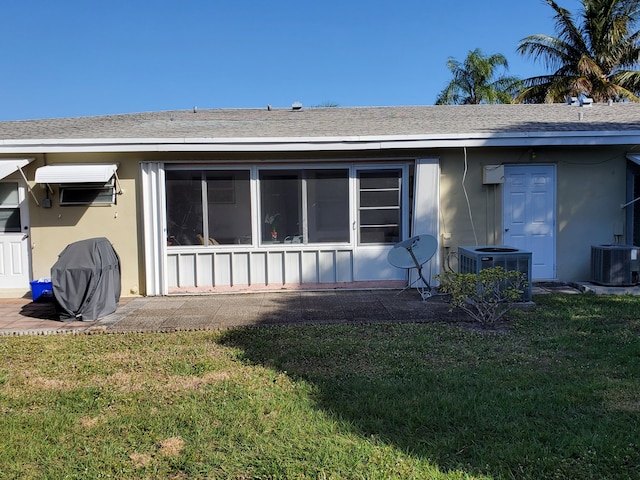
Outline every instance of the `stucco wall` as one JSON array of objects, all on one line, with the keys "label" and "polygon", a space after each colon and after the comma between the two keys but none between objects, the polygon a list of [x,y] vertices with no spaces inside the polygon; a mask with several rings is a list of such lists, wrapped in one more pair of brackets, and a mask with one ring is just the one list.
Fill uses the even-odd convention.
[{"label": "stucco wall", "polygon": [[[614,229],[624,224],[624,211],[619,206],[626,201],[626,153],[632,147],[536,148],[467,148],[465,185],[469,201],[465,197],[462,182],[465,171],[465,156],[462,148],[410,152],[412,158],[439,157],[441,166],[441,195],[440,232],[451,236],[446,242],[441,237],[440,250],[443,266],[458,269],[455,254],[458,246],[477,244],[502,244],[502,185],[482,185],[482,169],[484,165],[541,163],[556,165],[557,195],[556,220],[556,278],[562,281],[590,280],[590,245],[595,244],[614,243]],[[118,174],[123,191],[113,206],[76,206],[60,207],[58,186],[53,186],[52,208],[37,207],[29,194],[33,278],[49,276],[49,270],[65,246],[72,242],[86,238],[105,236],[112,242],[122,261],[122,296],[145,294],[139,173],[141,160],[166,161],[198,161],[215,159],[211,154],[96,154],[54,154],[40,155],[24,170],[39,201],[45,198],[45,189],[33,183],[35,169],[45,164],[76,163],[119,163]],[[226,160],[252,160],[246,155],[226,155]],[[325,152],[316,159],[321,161],[333,157]]]},{"label": "stucco wall", "polygon": [[462,180],[465,169],[465,158],[463,149],[441,151],[441,232],[451,234],[450,247],[440,249],[445,263],[457,270],[455,253],[458,246],[473,245],[480,244],[502,244],[502,185],[482,185],[482,169],[484,165],[541,163],[556,165],[557,194],[556,199],[556,279],[563,281],[588,281],[590,276],[590,248],[592,244],[615,243],[614,233],[624,225],[624,212],[621,206],[626,200],[626,162],[625,153],[630,149],[617,147],[558,148],[524,148],[508,149],[467,148],[467,171],[465,184],[469,202],[465,198]]},{"label": "stucco wall", "polygon": [[593,148],[579,151],[573,157],[570,150],[552,155],[550,159],[558,161],[558,277],[574,280],[590,280],[590,245],[615,243],[614,231],[620,228],[624,230],[625,211],[621,207],[626,198],[626,166],[625,149],[614,152],[610,149]]},{"label": "stucco wall", "polygon": [[70,243],[87,238],[105,237],[110,240],[121,259],[122,296],[136,295],[144,291],[139,267],[141,262],[139,221],[137,217],[138,203],[137,183],[139,175],[139,161],[132,155],[79,154],[69,155],[46,154],[46,159],[41,154],[30,164],[26,173],[29,180],[34,179],[36,168],[43,166],[45,162],[49,165],[79,163],[119,163],[118,174],[123,193],[117,196],[116,205],[88,206],[59,206],[59,185],[52,185],[54,192],[49,194],[52,201],[51,209],[42,207],[46,192],[43,186],[29,182],[41,206],[36,205],[29,194],[33,278],[50,277],[50,268],[56,261],[61,251]]}]

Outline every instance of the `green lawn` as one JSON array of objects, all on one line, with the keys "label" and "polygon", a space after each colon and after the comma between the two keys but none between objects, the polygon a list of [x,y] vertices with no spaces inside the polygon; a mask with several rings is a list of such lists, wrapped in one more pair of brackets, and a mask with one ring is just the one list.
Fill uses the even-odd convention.
[{"label": "green lawn", "polygon": [[225,332],[15,337],[0,337],[0,478],[194,478],[499,479],[640,479],[640,297],[536,296],[537,308],[513,312],[506,327],[490,332],[452,323],[296,326],[237,329]]}]

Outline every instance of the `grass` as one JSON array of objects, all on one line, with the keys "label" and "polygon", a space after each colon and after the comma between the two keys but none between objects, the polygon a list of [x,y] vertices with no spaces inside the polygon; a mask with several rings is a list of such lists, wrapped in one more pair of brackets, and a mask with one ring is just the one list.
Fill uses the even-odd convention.
[{"label": "grass", "polygon": [[511,479],[640,479],[640,297],[536,296],[537,308],[512,313],[507,329],[488,331],[447,324],[326,325],[249,328],[218,332],[68,336],[8,337],[0,339],[0,468],[2,478],[185,478]]}]

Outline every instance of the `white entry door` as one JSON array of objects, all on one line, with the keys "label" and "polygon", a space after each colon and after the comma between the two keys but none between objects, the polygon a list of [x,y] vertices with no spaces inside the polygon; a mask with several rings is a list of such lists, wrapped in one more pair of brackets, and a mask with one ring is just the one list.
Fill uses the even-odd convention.
[{"label": "white entry door", "polygon": [[532,278],[540,280],[545,279],[550,280],[556,278],[555,265],[556,247],[555,243],[556,205],[556,178],[554,165],[514,165],[505,167],[505,180],[503,192],[503,244],[532,252]]},{"label": "white entry door", "polygon": [[29,229],[27,203],[25,196],[25,188],[17,181],[0,181],[0,289],[28,289],[30,277],[29,260]]}]

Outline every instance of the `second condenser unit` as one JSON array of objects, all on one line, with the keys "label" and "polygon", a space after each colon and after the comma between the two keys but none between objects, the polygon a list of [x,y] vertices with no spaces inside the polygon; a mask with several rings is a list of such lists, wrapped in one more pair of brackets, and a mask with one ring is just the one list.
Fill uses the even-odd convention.
[{"label": "second condenser unit", "polygon": [[630,286],[640,283],[639,273],[640,269],[639,247],[628,245],[610,244],[612,245],[599,245],[591,247],[591,282],[606,286]]},{"label": "second condenser unit", "polygon": [[474,246],[470,247],[458,247],[458,267],[459,273],[469,273],[478,274],[481,270],[498,266],[502,267],[508,271],[517,271],[523,274],[527,282],[527,288],[522,296],[522,301],[531,301],[532,297],[532,253],[527,251],[507,246]]}]

